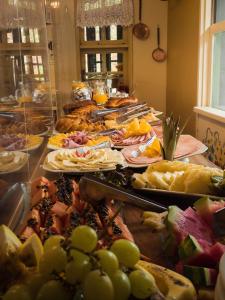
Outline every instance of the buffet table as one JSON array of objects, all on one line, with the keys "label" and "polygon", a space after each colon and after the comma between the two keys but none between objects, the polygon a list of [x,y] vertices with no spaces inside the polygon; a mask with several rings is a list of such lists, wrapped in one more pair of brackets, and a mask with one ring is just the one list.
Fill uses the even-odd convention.
[{"label": "buffet table", "polygon": [[[122,211],[122,215],[124,220],[134,237],[135,242],[139,246],[142,251],[142,253],[146,258],[155,263],[163,266],[172,267],[171,262],[166,258],[161,246],[162,234],[155,232],[151,232],[147,226],[143,225],[143,210],[140,208],[132,206],[133,205],[126,204]],[[46,146],[47,142],[46,140],[42,146],[43,152],[40,160],[34,160],[32,166],[33,172],[31,178],[31,182],[38,177],[43,176],[51,180],[55,180],[59,174],[55,173],[47,172],[41,167],[46,156],[50,151]],[[196,155],[189,158],[189,162],[195,164],[202,165],[207,167],[218,168],[217,166],[202,155]],[[143,171],[143,167],[142,169],[134,171]],[[154,197],[151,198],[154,200]]]},{"label": "buffet table", "polygon": [[[162,231],[157,231],[144,224],[143,212],[159,205],[167,215],[170,205],[178,205],[177,210],[191,208],[195,200],[199,199],[199,194],[204,194],[204,188],[201,192],[195,191],[195,197],[185,202],[185,208],[181,204],[186,194],[192,197],[193,195],[185,190],[179,190],[184,197],[179,198],[179,191],[175,203],[173,193],[178,190],[153,186],[149,188],[160,193],[156,194],[134,186],[135,178],[132,174],[143,176],[144,172],[158,163],[179,164],[185,168],[192,165],[197,170],[201,166],[209,167],[212,174],[217,175],[217,167],[201,154],[196,155],[195,153],[205,153],[206,147],[190,135],[182,135],[174,153],[174,161],[170,159],[161,160],[162,153],[160,143],[162,143],[162,127],[150,125],[154,119],[147,108],[148,119],[136,117],[121,125],[115,129],[115,121],[110,128],[106,127],[106,120],[92,122],[90,118],[95,116],[96,106],[92,105],[87,108],[83,108],[73,114],[64,117],[57,121],[55,134],[49,137],[45,136],[42,143],[36,146],[36,150],[26,151],[29,158],[28,163],[18,172],[1,175],[0,179],[7,181],[10,186],[16,183],[28,183],[27,193],[17,206],[18,210],[22,207],[23,214],[18,217],[18,226],[12,227],[20,237],[22,241],[27,241],[33,234],[37,234],[43,243],[50,235],[61,234],[67,237],[69,230],[76,228],[83,224],[89,225],[99,233],[99,228],[89,224],[84,211],[91,210],[91,215],[96,214],[100,221],[100,232],[108,229],[108,224],[116,213],[119,206],[120,201],[115,203],[110,200],[122,200],[116,197],[125,187],[128,197],[136,196],[150,202],[155,202],[154,206],[148,203],[145,209],[130,204],[126,202],[119,212],[120,223],[112,226],[112,232],[107,237],[106,247],[109,247],[114,239],[125,239],[134,241],[141,251],[141,259],[162,266],[166,269],[175,269],[175,262],[168,258],[163,247],[163,240],[169,235],[165,223]],[[88,197],[81,196],[81,184],[78,188],[79,180],[86,174],[95,174],[99,181],[103,180],[107,184],[106,174],[112,175],[115,170],[129,179],[126,184],[117,186],[116,182],[111,182],[116,190],[117,195],[108,199],[105,193],[100,207],[113,208],[107,215],[107,222],[103,221],[101,214],[97,209],[97,204],[90,205]],[[77,211],[76,200],[82,207],[80,215],[76,216]],[[174,178],[172,172],[165,169],[160,176],[169,173]],[[141,159],[132,163],[128,158]],[[86,111],[85,120],[82,119],[82,111]],[[210,175],[205,186],[210,185]],[[180,170],[176,174],[182,175],[184,171]],[[96,184],[92,189],[97,192]],[[27,202],[24,207],[21,202]],[[56,211],[52,210],[56,204]],[[75,226],[73,217],[75,212]],[[190,163],[186,165],[183,160]],[[67,197],[71,197],[69,203]],[[24,148],[19,150],[25,152]],[[116,227],[117,232],[113,232]]]}]

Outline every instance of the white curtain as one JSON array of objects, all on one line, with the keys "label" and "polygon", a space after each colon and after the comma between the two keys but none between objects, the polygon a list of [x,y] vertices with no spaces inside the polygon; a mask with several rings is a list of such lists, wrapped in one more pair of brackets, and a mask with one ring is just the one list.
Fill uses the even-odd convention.
[{"label": "white curtain", "polygon": [[133,0],[77,0],[77,26],[82,27],[108,26],[113,24],[115,25],[128,26],[133,24]]},{"label": "white curtain", "polygon": [[34,28],[41,28],[45,26],[44,4],[44,0],[0,0],[0,29],[11,29],[19,27]]}]

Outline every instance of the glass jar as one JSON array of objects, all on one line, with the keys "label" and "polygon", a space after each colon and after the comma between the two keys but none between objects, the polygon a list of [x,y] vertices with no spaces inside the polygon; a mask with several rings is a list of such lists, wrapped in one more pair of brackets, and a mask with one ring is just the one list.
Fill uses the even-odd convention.
[{"label": "glass jar", "polygon": [[72,99],[73,101],[82,100],[91,100],[91,90],[88,84],[89,83],[77,81],[73,81],[72,84]]},{"label": "glass jar", "polygon": [[23,82],[19,82],[19,87],[15,92],[15,96],[17,100],[19,103],[20,104],[28,103],[32,102],[32,93],[28,85],[29,84],[24,84]]},{"label": "glass jar", "polygon": [[96,81],[95,84],[93,91],[93,100],[96,101],[97,105],[104,105],[108,100],[108,94],[107,87],[104,81]]}]

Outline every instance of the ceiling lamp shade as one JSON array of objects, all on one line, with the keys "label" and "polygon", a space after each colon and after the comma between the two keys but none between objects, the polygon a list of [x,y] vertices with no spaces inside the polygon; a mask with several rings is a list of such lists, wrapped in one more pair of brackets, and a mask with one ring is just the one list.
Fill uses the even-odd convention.
[{"label": "ceiling lamp shade", "polygon": [[113,24],[115,25],[128,26],[133,24],[134,9],[133,8],[133,0],[78,0],[77,3],[77,23],[76,21],[78,27],[90,27],[101,26],[99,27],[108,26]]}]

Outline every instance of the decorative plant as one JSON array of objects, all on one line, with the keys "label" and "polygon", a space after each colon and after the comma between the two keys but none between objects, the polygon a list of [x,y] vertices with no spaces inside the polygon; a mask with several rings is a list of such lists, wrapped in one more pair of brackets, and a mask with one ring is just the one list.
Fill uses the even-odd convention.
[{"label": "decorative plant", "polygon": [[164,160],[168,160],[173,161],[174,159],[175,152],[179,138],[187,124],[188,120],[188,118],[183,126],[184,127],[180,127],[180,116],[176,119],[172,113],[169,117],[164,118],[162,123],[163,133],[163,146],[161,143],[161,149],[162,157]]},{"label": "decorative plant", "polygon": [[224,176],[212,176],[211,179],[212,184],[214,189],[215,190],[217,195],[224,197],[225,195],[225,169],[223,175]]}]

